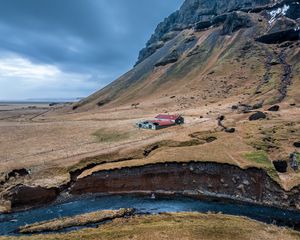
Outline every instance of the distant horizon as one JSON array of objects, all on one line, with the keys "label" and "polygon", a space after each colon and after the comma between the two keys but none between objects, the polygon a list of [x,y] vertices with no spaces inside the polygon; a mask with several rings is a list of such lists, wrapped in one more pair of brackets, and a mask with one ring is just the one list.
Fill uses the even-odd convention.
[{"label": "distant horizon", "polygon": [[0,103],[35,103],[42,102],[40,103],[58,102],[74,102],[79,101],[85,98],[86,97],[78,97],[76,98],[38,98],[20,99],[0,99]]},{"label": "distant horizon", "polygon": [[40,99],[46,97],[50,99],[85,97],[104,87],[131,69],[137,60],[139,51],[144,47],[160,21],[180,7],[184,0],[133,0],[129,1],[119,0],[92,0],[88,1],[58,0],[46,0],[42,1],[30,0],[23,1],[13,0],[2,0],[0,11],[0,99],[7,101],[15,101],[30,99]]}]

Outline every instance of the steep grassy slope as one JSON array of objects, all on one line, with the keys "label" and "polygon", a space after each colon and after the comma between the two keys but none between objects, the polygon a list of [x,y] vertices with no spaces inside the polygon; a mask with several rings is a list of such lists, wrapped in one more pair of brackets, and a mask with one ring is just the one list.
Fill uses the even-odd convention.
[{"label": "steep grassy slope", "polygon": [[[183,108],[197,106],[212,102],[216,102],[232,96],[241,95],[239,100],[249,103],[260,101],[272,104],[286,99],[299,102],[297,91],[299,87],[299,40],[292,38],[293,33],[288,34],[291,38],[283,38],[285,31],[291,31],[297,35],[300,14],[298,5],[294,4],[295,1],[284,1],[286,5],[278,3],[274,5],[267,5],[270,1],[243,1],[236,3],[230,2],[225,5],[223,1],[187,0],[179,12],[176,12],[159,25],[155,33],[149,41],[146,48],[141,51],[138,63],[133,69],[103,89],[77,104],[74,109],[84,110],[120,106],[130,106],[138,102],[142,106],[153,109],[162,106],[178,110]],[[261,35],[263,40],[257,41]],[[284,11],[285,6],[288,10]]]}]

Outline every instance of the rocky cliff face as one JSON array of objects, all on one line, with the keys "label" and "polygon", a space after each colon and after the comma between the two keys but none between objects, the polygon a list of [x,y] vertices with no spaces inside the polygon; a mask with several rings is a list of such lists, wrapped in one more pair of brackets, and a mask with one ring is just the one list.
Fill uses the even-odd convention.
[{"label": "rocky cliff face", "polygon": [[[156,30],[147,43],[145,48],[141,50],[138,59],[137,64],[141,62],[154,53],[157,48],[153,48],[153,46],[161,46],[161,43],[164,42],[165,36],[167,36],[171,33],[175,33],[182,30],[195,27],[200,22],[208,22],[212,21],[216,17],[228,13],[239,10],[248,11],[255,9],[273,5],[281,2],[277,0],[230,0],[226,1],[222,0],[186,0],[180,9],[172,14],[157,26]],[[299,15],[299,12],[295,11],[295,8],[288,9],[290,15]]]},{"label": "rocky cliff face", "polygon": [[180,9],[172,14],[157,26],[155,32],[147,43],[145,48],[141,50],[137,63],[137,64],[141,62],[154,53],[156,49],[152,46],[162,46],[157,44],[164,41],[165,36],[169,35],[185,29],[194,27],[197,22],[210,21],[216,16],[239,9],[246,8],[252,8],[269,4],[275,2],[272,0],[243,0],[239,1],[233,0],[226,1],[222,0],[186,0]]},{"label": "rocky cliff face", "polygon": [[[298,0],[186,0],[180,9],[172,14],[159,24],[144,49],[140,51],[137,63],[133,69],[103,89],[80,102],[75,108],[79,110],[97,107],[103,107],[145,102],[147,98],[151,104],[157,102],[164,102],[164,106],[174,106],[175,111],[188,106],[192,107],[230,97],[245,92],[249,92],[249,101],[263,101],[270,104],[284,100],[287,96],[294,102],[300,101],[293,90],[289,96],[289,89],[299,87],[300,55],[299,49],[300,39],[300,4]],[[169,95],[183,95],[182,99],[165,99]],[[281,68],[269,64],[270,59],[281,63]],[[287,68],[291,72],[287,74]]]}]

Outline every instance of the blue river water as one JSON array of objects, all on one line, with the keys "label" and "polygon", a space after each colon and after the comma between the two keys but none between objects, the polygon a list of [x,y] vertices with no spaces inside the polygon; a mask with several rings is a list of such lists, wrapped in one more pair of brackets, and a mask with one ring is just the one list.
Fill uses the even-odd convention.
[{"label": "blue river water", "polygon": [[300,213],[296,212],[261,206],[234,204],[228,204],[217,202],[211,202],[194,199],[186,197],[166,198],[160,198],[152,199],[151,197],[131,196],[107,196],[97,197],[93,196],[70,202],[58,204],[31,210],[9,214],[0,214],[0,235],[8,235],[15,234],[18,228],[19,227],[24,225],[56,218],[81,214],[100,210],[126,208],[135,208],[137,213],[154,214],[165,212],[185,212],[189,211],[205,213],[208,212],[221,212],[225,214],[244,216],[267,223],[271,223],[279,225],[292,227],[295,226],[300,227]]}]

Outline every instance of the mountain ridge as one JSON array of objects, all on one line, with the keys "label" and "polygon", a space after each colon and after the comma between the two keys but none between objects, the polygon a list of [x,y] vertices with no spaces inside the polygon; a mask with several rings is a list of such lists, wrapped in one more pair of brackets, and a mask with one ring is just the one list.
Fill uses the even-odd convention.
[{"label": "mountain ridge", "polygon": [[[291,92],[289,98],[293,101],[300,101],[293,91],[289,91],[289,86],[299,88],[299,70],[300,8],[299,1],[293,0],[274,1],[270,0],[251,0],[233,1],[215,0],[211,1],[203,0],[186,0],[180,9],[160,23],[147,43],[145,48],[140,51],[138,61],[134,68],[109,85],[73,106],[73,110],[80,109],[85,110],[97,107],[105,107],[144,102],[145,107],[165,106],[176,110],[193,105],[195,98],[198,104],[203,104],[248,92],[240,101],[262,101],[270,104],[282,101]],[[182,95],[181,100],[170,100],[168,95]],[[206,87],[197,89],[197,93],[190,94],[196,86],[201,85]],[[179,91],[174,85],[181,86],[183,91]],[[245,54],[249,54],[248,59],[243,59]],[[182,99],[186,94],[190,95],[187,99]],[[190,85],[186,89],[182,88],[186,85]],[[277,87],[276,93],[272,90]],[[272,99],[272,95],[277,95]],[[152,103],[157,100],[157,104]]]}]

